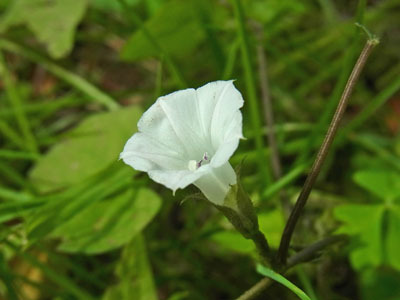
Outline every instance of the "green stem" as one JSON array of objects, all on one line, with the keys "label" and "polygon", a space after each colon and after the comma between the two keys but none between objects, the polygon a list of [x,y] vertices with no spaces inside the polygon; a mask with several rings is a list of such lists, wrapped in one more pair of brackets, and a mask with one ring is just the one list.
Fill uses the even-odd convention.
[{"label": "green stem", "polygon": [[0,38],[0,48],[15,53],[24,57],[31,60],[36,63],[39,64],[53,74],[71,85],[81,91],[94,100],[102,104],[110,110],[114,110],[119,108],[119,104],[111,97],[81,77],[61,67],[47,58],[32,50],[24,46],[18,44],[10,40],[4,38]]},{"label": "green stem", "polygon": [[256,91],[255,76],[253,70],[250,54],[250,48],[247,39],[247,34],[245,28],[245,21],[243,11],[240,0],[232,0],[234,8],[240,42],[242,56],[242,60],[245,76],[245,80],[252,125],[255,137],[255,144],[258,154],[259,166],[263,179],[265,179],[268,185],[271,181],[271,177],[265,161],[266,159],[263,154],[263,148],[264,146],[261,119],[259,114],[260,110]]}]

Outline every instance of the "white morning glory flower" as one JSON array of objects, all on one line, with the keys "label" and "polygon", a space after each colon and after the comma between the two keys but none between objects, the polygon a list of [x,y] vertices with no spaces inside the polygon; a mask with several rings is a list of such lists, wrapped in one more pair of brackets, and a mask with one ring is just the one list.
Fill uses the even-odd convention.
[{"label": "white morning glory flower", "polygon": [[210,201],[218,205],[222,205],[231,185],[236,184],[236,175],[228,160],[237,148],[239,141],[242,137],[242,115],[240,109],[243,105],[243,99],[240,93],[234,86],[232,81],[215,81],[207,84],[197,89],[187,89],[175,92],[159,98],[143,115],[138,123],[138,131],[127,142],[120,157],[127,164],[138,170],[147,172],[150,178],[174,191],[184,188],[191,184],[196,185]]}]

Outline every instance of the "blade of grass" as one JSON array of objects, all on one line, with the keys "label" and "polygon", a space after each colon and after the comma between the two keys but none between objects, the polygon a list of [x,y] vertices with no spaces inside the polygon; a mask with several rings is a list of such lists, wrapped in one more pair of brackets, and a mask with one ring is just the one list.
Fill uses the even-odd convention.
[{"label": "blade of grass", "polygon": [[224,69],[222,73],[222,79],[225,80],[231,79],[236,61],[237,60],[237,56],[240,44],[240,40],[239,39],[235,39],[231,44],[229,49],[228,52],[226,63]]},{"label": "blade of grass", "polygon": [[119,104],[111,97],[92,84],[87,81],[83,78],[67,70],[58,65],[47,58],[32,50],[27,47],[23,46],[12,41],[4,38],[0,38],[0,48],[17,54],[22,56],[40,65],[56,76],[68,83],[85,94],[89,97],[94,101],[103,104],[107,109],[111,110],[115,110],[119,108]]},{"label": "blade of grass", "polygon": [[275,272],[271,269],[265,267],[259,264],[257,266],[257,271],[261,274],[274,280],[280,283],[289,289],[293,292],[302,300],[311,300],[309,296],[306,295],[303,291],[288,280],[283,276],[280,274]]},{"label": "blade of grass", "polygon": [[251,60],[249,44],[247,40],[247,35],[245,27],[245,20],[242,6],[240,0],[232,0],[235,13],[235,17],[238,28],[238,36],[240,40],[243,68],[244,68],[246,88],[250,111],[250,115],[252,124],[252,128],[255,134],[255,145],[258,153],[259,169],[261,173],[264,186],[267,185],[271,182],[271,174],[265,162],[265,158],[263,154],[264,143],[262,133],[262,126],[261,119],[259,114],[260,110],[257,96],[254,69]]},{"label": "blade of grass", "polygon": [[97,299],[91,295],[86,291],[81,288],[66,276],[64,276],[57,271],[52,269],[48,266],[41,262],[33,256],[27,253],[22,251],[18,247],[8,240],[5,240],[2,242],[18,256],[25,260],[33,266],[39,269],[46,275],[48,279],[57,284],[63,289],[78,299],[87,300],[92,300]]},{"label": "blade of grass", "polygon": [[370,140],[364,136],[360,135],[361,136],[351,135],[350,140],[360,146],[367,150],[372,152],[383,160],[397,168],[400,172],[400,161],[399,157],[395,155],[386,149],[378,145]]},{"label": "blade of grass", "polygon": [[164,60],[176,82],[176,83],[181,89],[187,88],[187,84],[185,81],[183,76],[180,71],[171,57],[163,48],[154,37],[150,31],[146,27],[144,23],[138,14],[136,14],[135,10],[128,5],[125,0],[117,0],[124,8],[124,9],[128,14],[130,20],[138,27],[142,30],[143,34],[147,37],[148,40],[153,46]]},{"label": "blade of grass", "polygon": [[[348,77],[352,69],[356,55],[358,50],[360,38],[360,29],[356,26],[354,33],[353,41],[350,47],[350,50],[346,52],[344,59],[344,64],[342,68],[342,71],[332,93],[332,96],[328,100],[327,104],[316,126],[314,132],[310,136],[307,144],[305,148],[298,157],[294,163],[297,164],[305,161],[310,155],[312,148],[313,141],[320,135],[321,129],[326,127],[339,99],[342,92],[345,87]],[[362,24],[363,23],[366,6],[366,0],[359,0],[356,14],[355,21]]]},{"label": "blade of grass", "polygon": [[335,20],[337,20],[338,15],[334,5],[331,0],[318,0],[319,3],[325,16],[325,20],[330,24],[335,22]]},{"label": "blade of grass", "polygon": [[400,76],[398,76],[392,83],[383,90],[361,111],[354,119],[350,121],[340,134],[342,138],[342,136],[346,136],[349,132],[353,131],[358,128],[368,119],[383,105],[396,93],[400,90]]},{"label": "blade of grass", "polygon": [[[27,114],[40,114],[47,115],[51,114],[60,109],[67,107],[72,107],[77,106],[82,104],[77,101],[77,95],[67,95],[54,99],[50,100],[45,100],[43,101],[39,100],[35,103],[26,104],[22,106],[22,110]],[[0,111],[0,117],[7,118],[13,116],[13,109],[5,108]]]},{"label": "blade of grass", "polygon": [[9,125],[1,120],[0,121],[0,132],[6,137],[7,137],[10,142],[19,148],[25,150],[27,150],[23,140]]},{"label": "blade of grass", "polygon": [[40,156],[37,154],[31,152],[13,151],[15,150],[0,149],[0,158],[5,159],[24,160],[31,160],[33,161],[37,160]]},{"label": "blade of grass", "polygon": [[293,182],[295,180],[306,171],[308,165],[307,164],[304,164],[297,166],[290,171],[286,174],[284,175],[278,180],[269,186],[268,187],[268,188],[264,190],[263,194],[262,194],[264,198],[268,198],[271,197],[282,189],[286,186]]},{"label": "blade of grass", "polygon": [[1,161],[0,162],[0,171],[8,180],[14,184],[18,185],[19,187],[26,188],[33,190],[34,188],[24,176],[20,174],[20,172],[5,162]]},{"label": "blade of grass", "polygon": [[32,131],[31,126],[22,108],[23,106],[22,100],[19,95],[14,82],[6,64],[2,51],[0,51],[0,75],[3,79],[6,94],[9,101],[11,105],[15,118],[19,128],[23,135],[27,146],[29,150],[35,153],[38,153],[38,146],[34,135]]},{"label": "blade of grass", "polygon": [[295,270],[296,273],[298,278],[307,294],[308,294],[311,300],[318,300],[316,293],[313,287],[310,279],[306,272],[304,270],[302,266],[297,266]]},{"label": "blade of grass", "polygon": [[0,278],[2,278],[2,282],[5,286],[7,291],[6,295],[8,300],[16,300],[21,299],[18,295],[17,291],[17,287],[15,285],[15,277],[12,273],[6,261],[5,261],[3,256],[1,256],[0,259]]}]

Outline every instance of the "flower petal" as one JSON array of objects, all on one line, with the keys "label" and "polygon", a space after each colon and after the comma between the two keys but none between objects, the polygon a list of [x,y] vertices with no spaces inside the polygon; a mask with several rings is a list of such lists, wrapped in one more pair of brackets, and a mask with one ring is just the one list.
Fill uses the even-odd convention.
[{"label": "flower petal", "polygon": [[143,114],[138,123],[138,128],[139,132],[143,133],[152,138],[158,141],[163,144],[166,148],[171,149],[177,152],[181,153],[181,155],[186,157],[187,151],[184,146],[182,138],[178,136],[176,131],[173,126],[170,119],[166,116],[165,112],[162,107],[160,102],[160,98]]},{"label": "flower petal", "polygon": [[201,170],[199,169],[195,171],[183,170],[153,170],[148,172],[150,178],[155,181],[165,186],[170,189],[175,193],[177,189],[182,189],[193,183],[201,177],[208,172],[208,168]]},{"label": "flower petal", "polygon": [[[242,136],[242,116],[240,110],[243,104],[243,99],[240,93],[234,86],[232,81],[216,81],[208,84],[196,90],[188,89],[176,92],[160,98],[144,113],[138,124],[139,132],[129,139],[120,157],[129,165],[138,170],[146,171],[153,180],[166,186],[175,192],[178,188],[184,188],[193,182],[213,203],[222,204],[231,184],[236,184],[236,176],[228,161],[230,157],[238,146],[239,140]],[[204,156],[211,157],[211,162]]]},{"label": "flower petal", "polygon": [[209,200],[215,204],[219,205],[223,205],[225,197],[228,193],[230,186],[236,184],[236,175],[231,165],[227,162],[218,168],[210,168],[210,171],[195,181],[194,183],[202,192],[207,198]]},{"label": "flower petal", "polygon": [[126,144],[123,151],[120,155],[120,158],[127,164],[140,171],[150,171],[156,169],[163,169],[170,170],[183,169],[187,167],[187,161],[182,158],[181,152],[168,146],[148,135],[139,132],[133,135]]},{"label": "flower petal", "polygon": [[[214,151],[213,155],[219,156],[213,159],[213,166],[218,167],[228,161],[230,157],[236,149],[238,145],[239,139],[243,137],[242,132],[242,116],[239,109],[243,106],[243,99],[241,94],[234,86],[232,81],[215,81],[207,84],[197,90],[199,110],[205,134],[208,137]],[[223,147],[219,153],[218,150]]]},{"label": "flower petal", "polygon": [[187,89],[185,90],[178,91],[158,99],[157,102],[163,111],[166,118],[169,122],[171,128],[179,139],[187,154],[190,156],[189,159],[200,159],[204,153],[209,150],[207,148],[208,144],[206,138],[202,131],[202,127],[198,113],[196,99],[197,95],[195,89]]}]

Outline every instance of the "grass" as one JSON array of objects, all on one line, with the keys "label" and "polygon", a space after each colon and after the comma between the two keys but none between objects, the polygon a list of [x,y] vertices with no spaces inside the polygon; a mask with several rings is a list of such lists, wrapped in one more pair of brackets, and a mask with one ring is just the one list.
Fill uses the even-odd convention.
[{"label": "grass", "polygon": [[[335,205],[362,202],[372,197],[358,190],[350,177],[362,167],[389,166],[398,173],[400,166],[398,157],[399,133],[386,125],[388,115],[398,119],[398,112],[387,104],[398,105],[400,88],[397,26],[399,21],[398,0],[369,1],[359,0],[356,5],[327,0],[311,1],[194,1],[202,38],[194,48],[178,55],[159,41],[167,38],[149,30],[147,24],[169,0],[121,1],[125,9],[114,9],[108,0],[92,2],[77,29],[77,36],[72,54],[57,60],[50,57],[45,48],[26,26],[14,26],[0,34],[0,237],[2,242],[0,248],[0,296],[9,299],[130,299],[128,295],[139,295],[138,300],[155,300],[145,294],[146,289],[162,300],[193,299],[234,299],[260,280],[254,269],[255,253],[245,254],[230,250],[229,245],[242,242],[241,237],[233,235],[231,240],[217,242],[211,238],[215,232],[233,231],[231,227],[209,204],[197,200],[179,201],[197,190],[193,187],[177,192],[175,198],[170,191],[153,182],[143,173],[133,173],[118,162],[78,183],[40,193],[42,183],[32,180],[31,170],[48,158],[53,147],[76,137],[69,130],[96,113],[120,111],[130,104],[148,108],[157,97],[182,88],[195,87],[216,79],[233,79],[245,98],[243,123],[245,138],[231,160],[233,167],[243,162],[242,173],[243,183],[261,214],[279,210],[279,192],[285,190],[290,200],[295,198],[322,139],[352,67],[366,36],[354,23],[359,22],[381,37],[381,43],[368,64],[352,97],[345,121],[339,132],[323,176],[317,183],[318,195],[311,194],[310,205],[304,212],[293,248],[321,238],[338,229],[338,222],[332,217]],[[58,246],[64,237],[51,237],[54,230],[71,222],[89,205],[113,200],[129,189],[149,189],[162,198],[162,207],[141,233],[144,254],[128,244],[98,255],[59,251]],[[308,264],[288,275],[289,280],[303,288],[312,299],[328,294],[341,299],[355,299],[354,291],[366,291],[369,283],[363,270],[357,268],[347,256],[354,248],[332,249],[313,264]],[[272,129],[277,137],[279,153],[282,159],[283,176],[278,180],[272,181],[269,159],[271,152],[266,140],[267,127],[263,123],[255,49],[260,42],[264,46],[275,124]],[[157,56],[132,62],[124,62],[119,57],[124,42],[141,29]],[[384,283],[375,275],[369,279],[377,286],[388,284],[388,290],[396,291],[398,270],[386,265],[393,273]],[[278,298],[290,293],[273,285],[268,291],[268,296]],[[120,211],[115,223],[129,213],[129,218],[141,218],[137,211]],[[268,225],[274,235],[280,235],[279,219]],[[150,266],[133,258],[148,255]],[[192,36],[182,34],[180,43],[184,46]],[[53,162],[54,170],[63,174],[61,163]],[[342,269],[352,276],[343,278],[335,274]],[[257,36],[253,23],[261,25],[261,37]],[[103,158],[88,155],[88,159],[101,163]],[[319,275],[318,268],[323,264],[326,271],[324,276]],[[0,5],[0,14],[4,12],[10,0]],[[28,269],[37,272],[38,276],[32,276]],[[105,298],[106,292],[116,297]],[[185,29],[185,23],[175,27]],[[94,223],[86,228],[98,228]],[[126,127],[133,128],[136,121]]]}]

